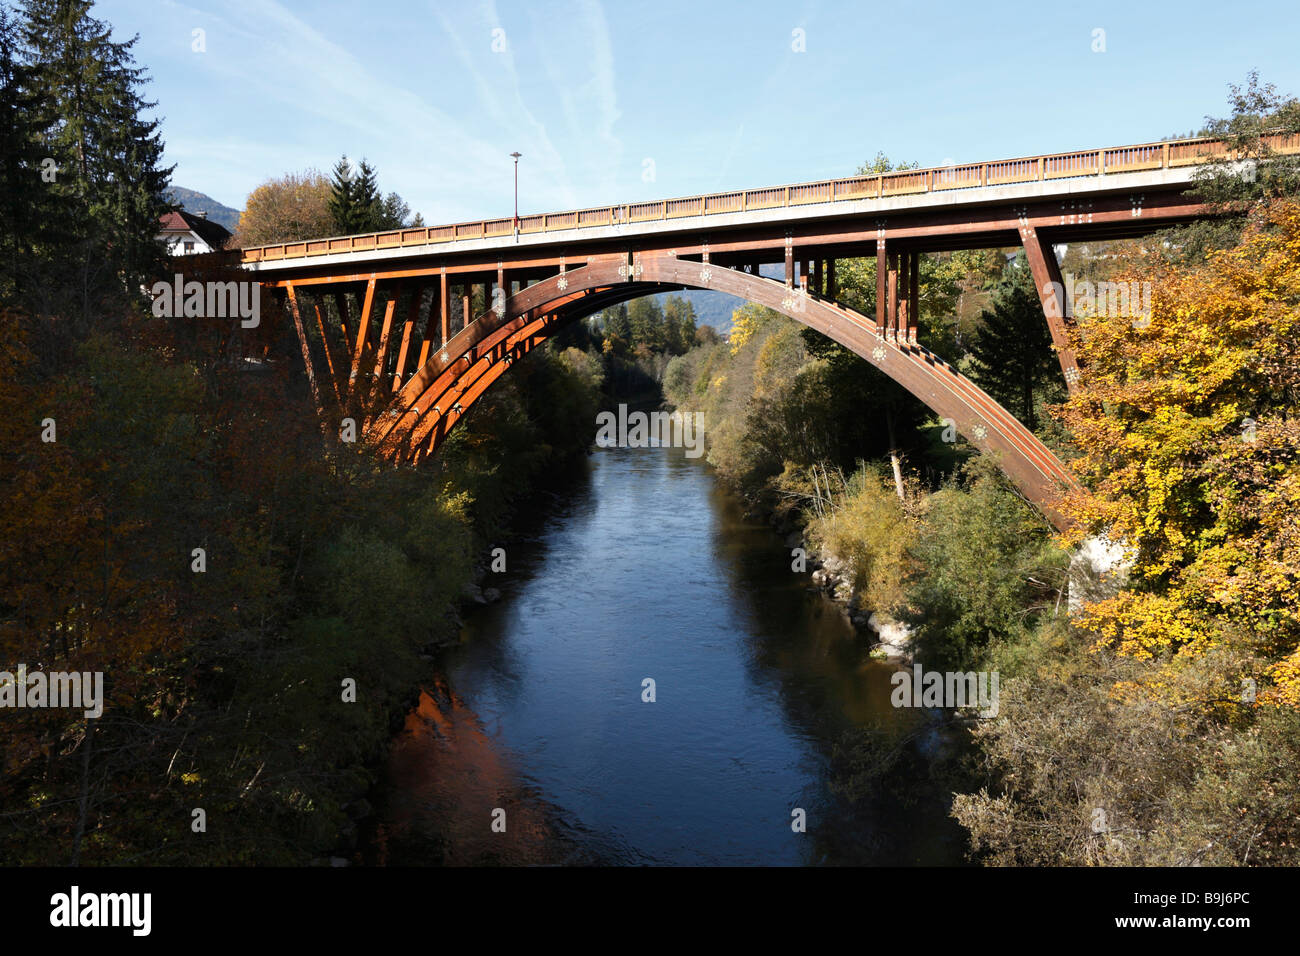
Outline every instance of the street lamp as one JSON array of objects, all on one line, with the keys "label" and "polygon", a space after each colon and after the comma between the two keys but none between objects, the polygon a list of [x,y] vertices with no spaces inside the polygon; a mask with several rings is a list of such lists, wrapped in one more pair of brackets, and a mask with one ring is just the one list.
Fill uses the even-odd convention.
[{"label": "street lamp", "polygon": [[516,151],[509,154],[513,157],[515,165],[514,169],[515,195],[514,220],[513,219],[515,241],[518,242],[519,223],[518,216],[518,164],[521,153]]}]

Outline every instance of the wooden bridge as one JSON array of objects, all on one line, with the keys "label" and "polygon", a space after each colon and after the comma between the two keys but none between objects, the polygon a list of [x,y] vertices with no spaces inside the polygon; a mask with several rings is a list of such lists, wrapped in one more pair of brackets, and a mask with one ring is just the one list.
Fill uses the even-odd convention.
[{"label": "wooden bridge", "polygon": [[[1024,246],[1068,387],[1074,389],[1080,373],[1067,341],[1068,309],[1052,244],[1137,236],[1211,212],[1188,194],[1200,163],[1231,157],[1222,140],[1192,139],[879,174],[715,194],[271,245],[241,250],[242,267],[285,298],[317,408],[332,430],[345,417],[355,418],[365,438],[392,459],[417,462],[432,453],[483,392],[513,363],[567,324],[619,302],[658,292],[688,288],[720,291],[775,309],[831,337],[899,382],[976,446],[997,453],[1010,478],[1058,524],[1063,520],[1053,504],[1076,483],[1070,472],[1020,422],[968,379],[916,341],[920,255],[931,251]],[[836,260],[875,257],[877,313],[863,316],[836,303]],[[1269,146],[1279,153],[1300,152],[1300,136],[1271,136]],[[784,280],[765,278],[759,267],[784,264]],[[471,315],[477,289],[484,309]]]}]

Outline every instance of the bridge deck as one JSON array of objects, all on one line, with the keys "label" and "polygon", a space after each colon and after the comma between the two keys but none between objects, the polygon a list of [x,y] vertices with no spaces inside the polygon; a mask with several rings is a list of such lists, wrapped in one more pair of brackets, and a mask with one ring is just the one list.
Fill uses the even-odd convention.
[{"label": "bridge deck", "polygon": [[[956,223],[964,210],[998,204],[1064,202],[1063,211],[1089,199],[1127,193],[1183,192],[1194,180],[1197,164],[1227,156],[1227,144],[1220,140],[1191,139],[882,174],[518,217],[488,220],[244,248],[241,257],[246,269],[269,273],[329,265],[392,262],[430,256],[498,257],[510,250],[536,255],[544,247],[636,241],[667,242],[680,233],[724,232],[786,224],[795,227],[832,220],[928,213]],[[1300,153],[1300,135],[1265,137],[1278,153]],[[976,242],[996,242],[988,235],[967,237]]]}]

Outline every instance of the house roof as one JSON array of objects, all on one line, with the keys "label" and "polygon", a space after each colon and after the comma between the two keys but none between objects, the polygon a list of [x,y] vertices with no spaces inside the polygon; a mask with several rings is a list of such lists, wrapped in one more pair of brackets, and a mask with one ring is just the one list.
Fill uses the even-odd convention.
[{"label": "house roof", "polygon": [[230,232],[218,223],[201,216],[186,211],[182,209],[166,213],[160,219],[160,228],[163,233],[193,232],[213,249],[221,249],[231,236]]}]

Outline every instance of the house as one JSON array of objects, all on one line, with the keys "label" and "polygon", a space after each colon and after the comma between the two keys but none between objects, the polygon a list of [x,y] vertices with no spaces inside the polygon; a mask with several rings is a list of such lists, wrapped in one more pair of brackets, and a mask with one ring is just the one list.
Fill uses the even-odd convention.
[{"label": "house", "polygon": [[160,220],[159,238],[166,243],[168,255],[174,256],[207,253],[222,249],[231,236],[230,232],[218,223],[208,220],[205,213],[191,213],[181,209],[163,215]]}]

